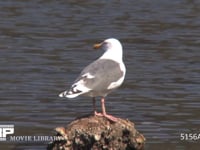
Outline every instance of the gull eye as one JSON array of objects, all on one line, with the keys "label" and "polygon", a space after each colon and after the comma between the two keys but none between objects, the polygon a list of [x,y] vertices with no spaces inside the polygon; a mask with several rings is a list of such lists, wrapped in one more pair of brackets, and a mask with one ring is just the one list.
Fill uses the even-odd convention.
[{"label": "gull eye", "polygon": [[111,43],[107,42],[103,42],[102,46],[104,50],[105,49],[106,50],[111,48],[112,47]]}]

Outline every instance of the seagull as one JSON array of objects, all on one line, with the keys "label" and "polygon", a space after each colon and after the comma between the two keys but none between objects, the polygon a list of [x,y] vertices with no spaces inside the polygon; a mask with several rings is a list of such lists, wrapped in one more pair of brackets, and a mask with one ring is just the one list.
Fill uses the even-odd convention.
[{"label": "seagull", "polygon": [[[106,113],[105,102],[105,97],[114,90],[121,86],[124,80],[126,72],[126,68],[124,63],[123,60],[123,49],[121,44],[120,41],[114,38],[109,38],[100,43],[94,45],[94,49],[101,49],[105,51],[101,57],[84,68],[78,77],[74,82],[69,90],[63,92],[58,96],[61,97],[74,98],[80,95],[91,97],[92,97],[93,101],[93,105],[94,115],[97,116],[102,116],[116,123],[117,119],[117,118],[113,116]],[[96,110],[96,97],[101,97],[101,105],[102,113],[98,113]]]}]

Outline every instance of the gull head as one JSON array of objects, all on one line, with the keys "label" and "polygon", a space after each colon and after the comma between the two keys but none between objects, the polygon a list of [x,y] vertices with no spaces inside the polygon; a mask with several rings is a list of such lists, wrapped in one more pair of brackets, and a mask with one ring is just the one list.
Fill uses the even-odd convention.
[{"label": "gull head", "polygon": [[107,39],[100,43],[98,43],[94,45],[94,49],[98,49],[101,48],[106,51],[109,50],[118,50],[118,49],[122,50],[122,46],[119,40],[118,40],[114,38],[110,38],[108,39]]},{"label": "gull head", "polygon": [[99,58],[104,59],[110,59],[118,61],[122,61],[123,53],[122,45],[121,45],[120,41],[114,38],[111,38],[107,39],[100,43],[94,45],[94,48],[97,49],[101,48],[101,49],[105,50],[104,54]]}]

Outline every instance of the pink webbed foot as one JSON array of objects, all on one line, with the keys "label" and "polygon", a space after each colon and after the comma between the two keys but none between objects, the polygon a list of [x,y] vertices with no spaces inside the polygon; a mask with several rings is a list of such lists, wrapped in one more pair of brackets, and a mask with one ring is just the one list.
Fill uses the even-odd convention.
[{"label": "pink webbed foot", "polygon": [[99,112],[94,111],[94,115],[97,116],[103,117],[102,116],[104,115],[101,113],[97,113]]},{"label": "pink webbed foot", "polygon": [[99,113],[95,111],[94,114],[95,116],[104,117],[111,121],[115,122],[119,121],[117,120],[119,119],[111,115],[100,113]]},{"label": "pink webbed foot", "polygon": [[114,122],[117,122],[118,120],[119,119],[111,115],[105,114],[103,116],[110,120]]},{"label": "pink webbed foot", "polygon": [[118,118],[114,117],[115,116],[109,115],[107,114],[105,108],[105,99],[103,98],[101,99],[102,109],[102,113],[98,113],[96,110],[95,102],[95,98],[93,98],[93,103],[94,111],[94,115],[97,116],[104,117],[111,121],[116,122],[118,121]]}]

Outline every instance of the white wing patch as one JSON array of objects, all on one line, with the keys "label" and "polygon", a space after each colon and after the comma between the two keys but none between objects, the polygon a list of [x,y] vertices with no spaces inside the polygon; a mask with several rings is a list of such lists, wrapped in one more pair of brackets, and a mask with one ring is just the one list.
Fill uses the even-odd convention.
[{"label": "white wing patch", "polygon": [[91,75],[88,71],[88,73],[82,75],[82,77],[85,77],[89,79],[95,78],[95,76]]},{"label": "white wing patch", "polygon": [[125,76],[126,69],[124,64],[122,64],[124,63],[120,64],[120,68],[123,73],[123,75],[120,79],[115,82],[112,82],[107,88],[108,90],[117,88],[118,87],[123,83]]},{"label": "white wing patch", "polygon": [[[72,85],[70,90],[69,91],[65,91],[58,95],[61,97],[74,98],[80,95],[88,92],[92,90],[84,85],[84,82],[85,84],[84,79],[82,79]],[[82,76],[87,78],[89,77],[91,78],[94,77],[89,74],[85,74]]]},{"label": "white wing patch", "polygon": [[88,88],[82,84],[77,84],[79,85],[74,85],[76,86],[69,91],[68,90],[68,94],[65,96],[68,98],[73,98],[85,93],[89,92],[91,89]]},{"label": "white wing patch", "polygon": [[[74,89],[73,87],[73,91],[71,91],[71,92],[75,91],[73,92],[82,91],[84,93],[85,93],[91,90],[91,89],[87,87],[83,84],[79,84],[79,83],[80,82],[76,83]],[[72,94],[74,93],[70,93],[68,94]]]},{"label": "white wing patch", "polygon": [[85,86],[85,80],[84,82],[85,78],[90,79],[91,79],[95,77],[93,76],[89,73],[84,74],[82,75],[83,79],[80,80],[73,84],[72,87],[73,91],[71,92],[76,91],[82,91],[84,93],[90,91],[91,89]]},{"label": "white wing patch", "polygon": [[117,88],[118,87],[123,83],[124,79],[124,77],[121,77],[120,79],[115,82],[112,82],[107,88],[108,90]]}]

